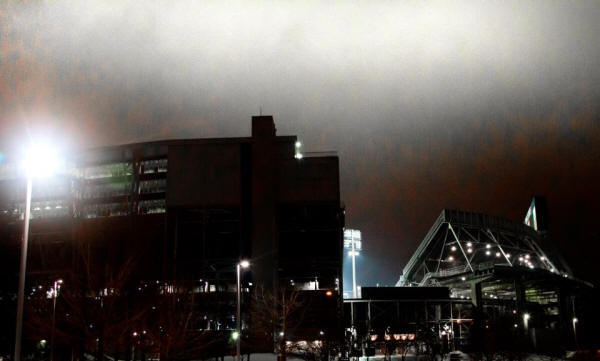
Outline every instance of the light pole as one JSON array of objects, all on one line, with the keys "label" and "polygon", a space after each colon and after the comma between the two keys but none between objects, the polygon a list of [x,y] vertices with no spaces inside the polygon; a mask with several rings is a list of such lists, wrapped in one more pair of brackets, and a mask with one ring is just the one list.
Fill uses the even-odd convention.
[{"label": "light pole", "polygon": [[18,291],[17,310],[15,344],[14,361],[21,361],[21,342],[23,319],[24,297],[25,277],[27,257],[28,241],[29,223],[31,203],[32,183],[31,177],[28,174],[27,179],[27,185],[25,207],[21,248],[20,268],[19,275]]},{"label": "light pole", "polygon": [[237,309],[236,326],[236,330],[237,334],[235,338],[236,344],[236,361],[240,361],[241,347],[241,268],[247,268],[251,265],[247,260],[243,260],[238,263],[236,267],[237,273]]},{"label": "light pole", "polygon": [[347,229],[344,232],[344,248],[351,250],[347,253],[352,257],[352,277],[353,285],[352,290],[353,298],[358,298],[356,279],[356,257],[361,249],[361,233],[359,230]]},{"label": "light pole", "polygon": [[50,176],[58,167],[58,160],[55,149],[42,142],[38,142],[32,144],[26,152],[22,164],[26,174],[26,190],[25,209],[23,225],[18,291],[17,306],[17,313],[15,337],[15,342],[14,361],[21,361],[21,344],[23,320],[24,296],[28,244],[32,189],[32,178],[37,177]]},{"label": "light pole", "polygon": [[54,350],[54,344],[55,326],[56,304],[58,292],[59,288],[60,290],[60,285],[64,282],[60,279],[54,282],[53,293],[53,303],[52,324],[51,339],[51,343],[50,348],[51,346],[50,355],[50,361],[54,360],[53,356]]}]

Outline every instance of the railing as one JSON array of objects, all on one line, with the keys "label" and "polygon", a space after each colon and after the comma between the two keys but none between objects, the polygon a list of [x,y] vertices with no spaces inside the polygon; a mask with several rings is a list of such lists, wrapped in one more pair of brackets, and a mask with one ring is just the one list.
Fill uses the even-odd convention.
[{"label": "railing", "polygon": [[337,157],[338,155],[339,154],[335,151],[322,151],[320,152],[302,152],[302,156],[305,157],[313,157],[311,158],[318,157]]}]

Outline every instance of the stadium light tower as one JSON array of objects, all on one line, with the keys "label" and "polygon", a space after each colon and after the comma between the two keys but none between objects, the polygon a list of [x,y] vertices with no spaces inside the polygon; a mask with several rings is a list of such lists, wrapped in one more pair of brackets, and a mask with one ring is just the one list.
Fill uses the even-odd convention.
[{"label": "stadium light tower", "polygon": [[23,320],[24,296],[28,243],[32,188],[33,178],[40,178],[52,176],[59,169],[60,161],[56,147],[43,142],[32,142],[26,150],[21,164],[25,172],[26,178],[26,191],[25,210],[23,224],[18,292],[14,359],[16,361],[21,361],[21,343]]},{"label": "stadium light tower", "polygon": [[344,231],[344,248],[349,250],[348,254],[352,259],[352,275],[353,285],[352,290],[353,298],[357,298],[356,272],[356,256],[358,256],[361,249],[361,234],[360,230],[346,229]]}]

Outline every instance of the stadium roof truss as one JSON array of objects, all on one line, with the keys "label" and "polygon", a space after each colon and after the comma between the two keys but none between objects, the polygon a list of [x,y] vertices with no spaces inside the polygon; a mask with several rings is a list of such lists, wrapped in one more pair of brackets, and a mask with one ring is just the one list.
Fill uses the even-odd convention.
[{"label": "stadium roof truss", "polygon": [[445,279],[452,279],[459,277],[463,281],[485,274],[497,267],[506,268],[515,271],[533,272],[537,273],[542,272],[569,277],[567,270],[558,259],[540,245],[546,240],[535,230],[524,224],[482,214],[455,210],[443,210],[405,267],[398,285],[416,285],[423,286],[443,284]]}]

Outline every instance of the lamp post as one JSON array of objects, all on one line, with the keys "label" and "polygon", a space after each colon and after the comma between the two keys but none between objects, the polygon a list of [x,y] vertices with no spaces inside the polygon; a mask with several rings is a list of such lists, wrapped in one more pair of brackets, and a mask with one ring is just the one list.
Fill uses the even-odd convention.
[{"label": "lamp post", "polygon": [[22,165],[26,174],[26,193],[21,250],[18,290],[17,307],[14,360],[21,361],[21,344],[23,320],[24,296],[29,230],[33,177],[39,177],[50,176],[58,166],[58,160],[55,149],[42,142],[38,142],[32,144],[26,152]]},{"label": "lamp post", "polygon": [[352,289],[353,299],[358,297],[357,291],[356,276],[356,257],[361,249],[361,233],[359,230],[347,229],[344,232],[344,248],[351,250],[347,253],[352,257],[352,277],[353,285]]},{"label": "lamp post", "polygon": [[15,342],[14,361],[21,361],[21,341],[23,321],[24,296],[25,278],[28,243],[29,223],[31,203],[32,183],[31,177],[28,174],[27,179],[27,184],[25,208],[21,248],[20,268],[19,275],[16,326]]},{"label": "lamp post", "polygon": [[59,288],[60,290],[60,285],[64,282],[60,279],[54,282],[53,293],[53,306],[52,321],[51,342],[50,357],[50,361],[54,361],[53,353],[54,355],[54,346],[55,326],[56,304],[58,292]]},{"label": "lamp post", "polygon": [[236,361],[240,361],[241,347],[241,268],[248,268],[250,264],[247,260],[243,260],[238,263],[236,267],[237,273],[237,309],[236,326],[236,330],[237,334],[235,338],[236,344]]}]

